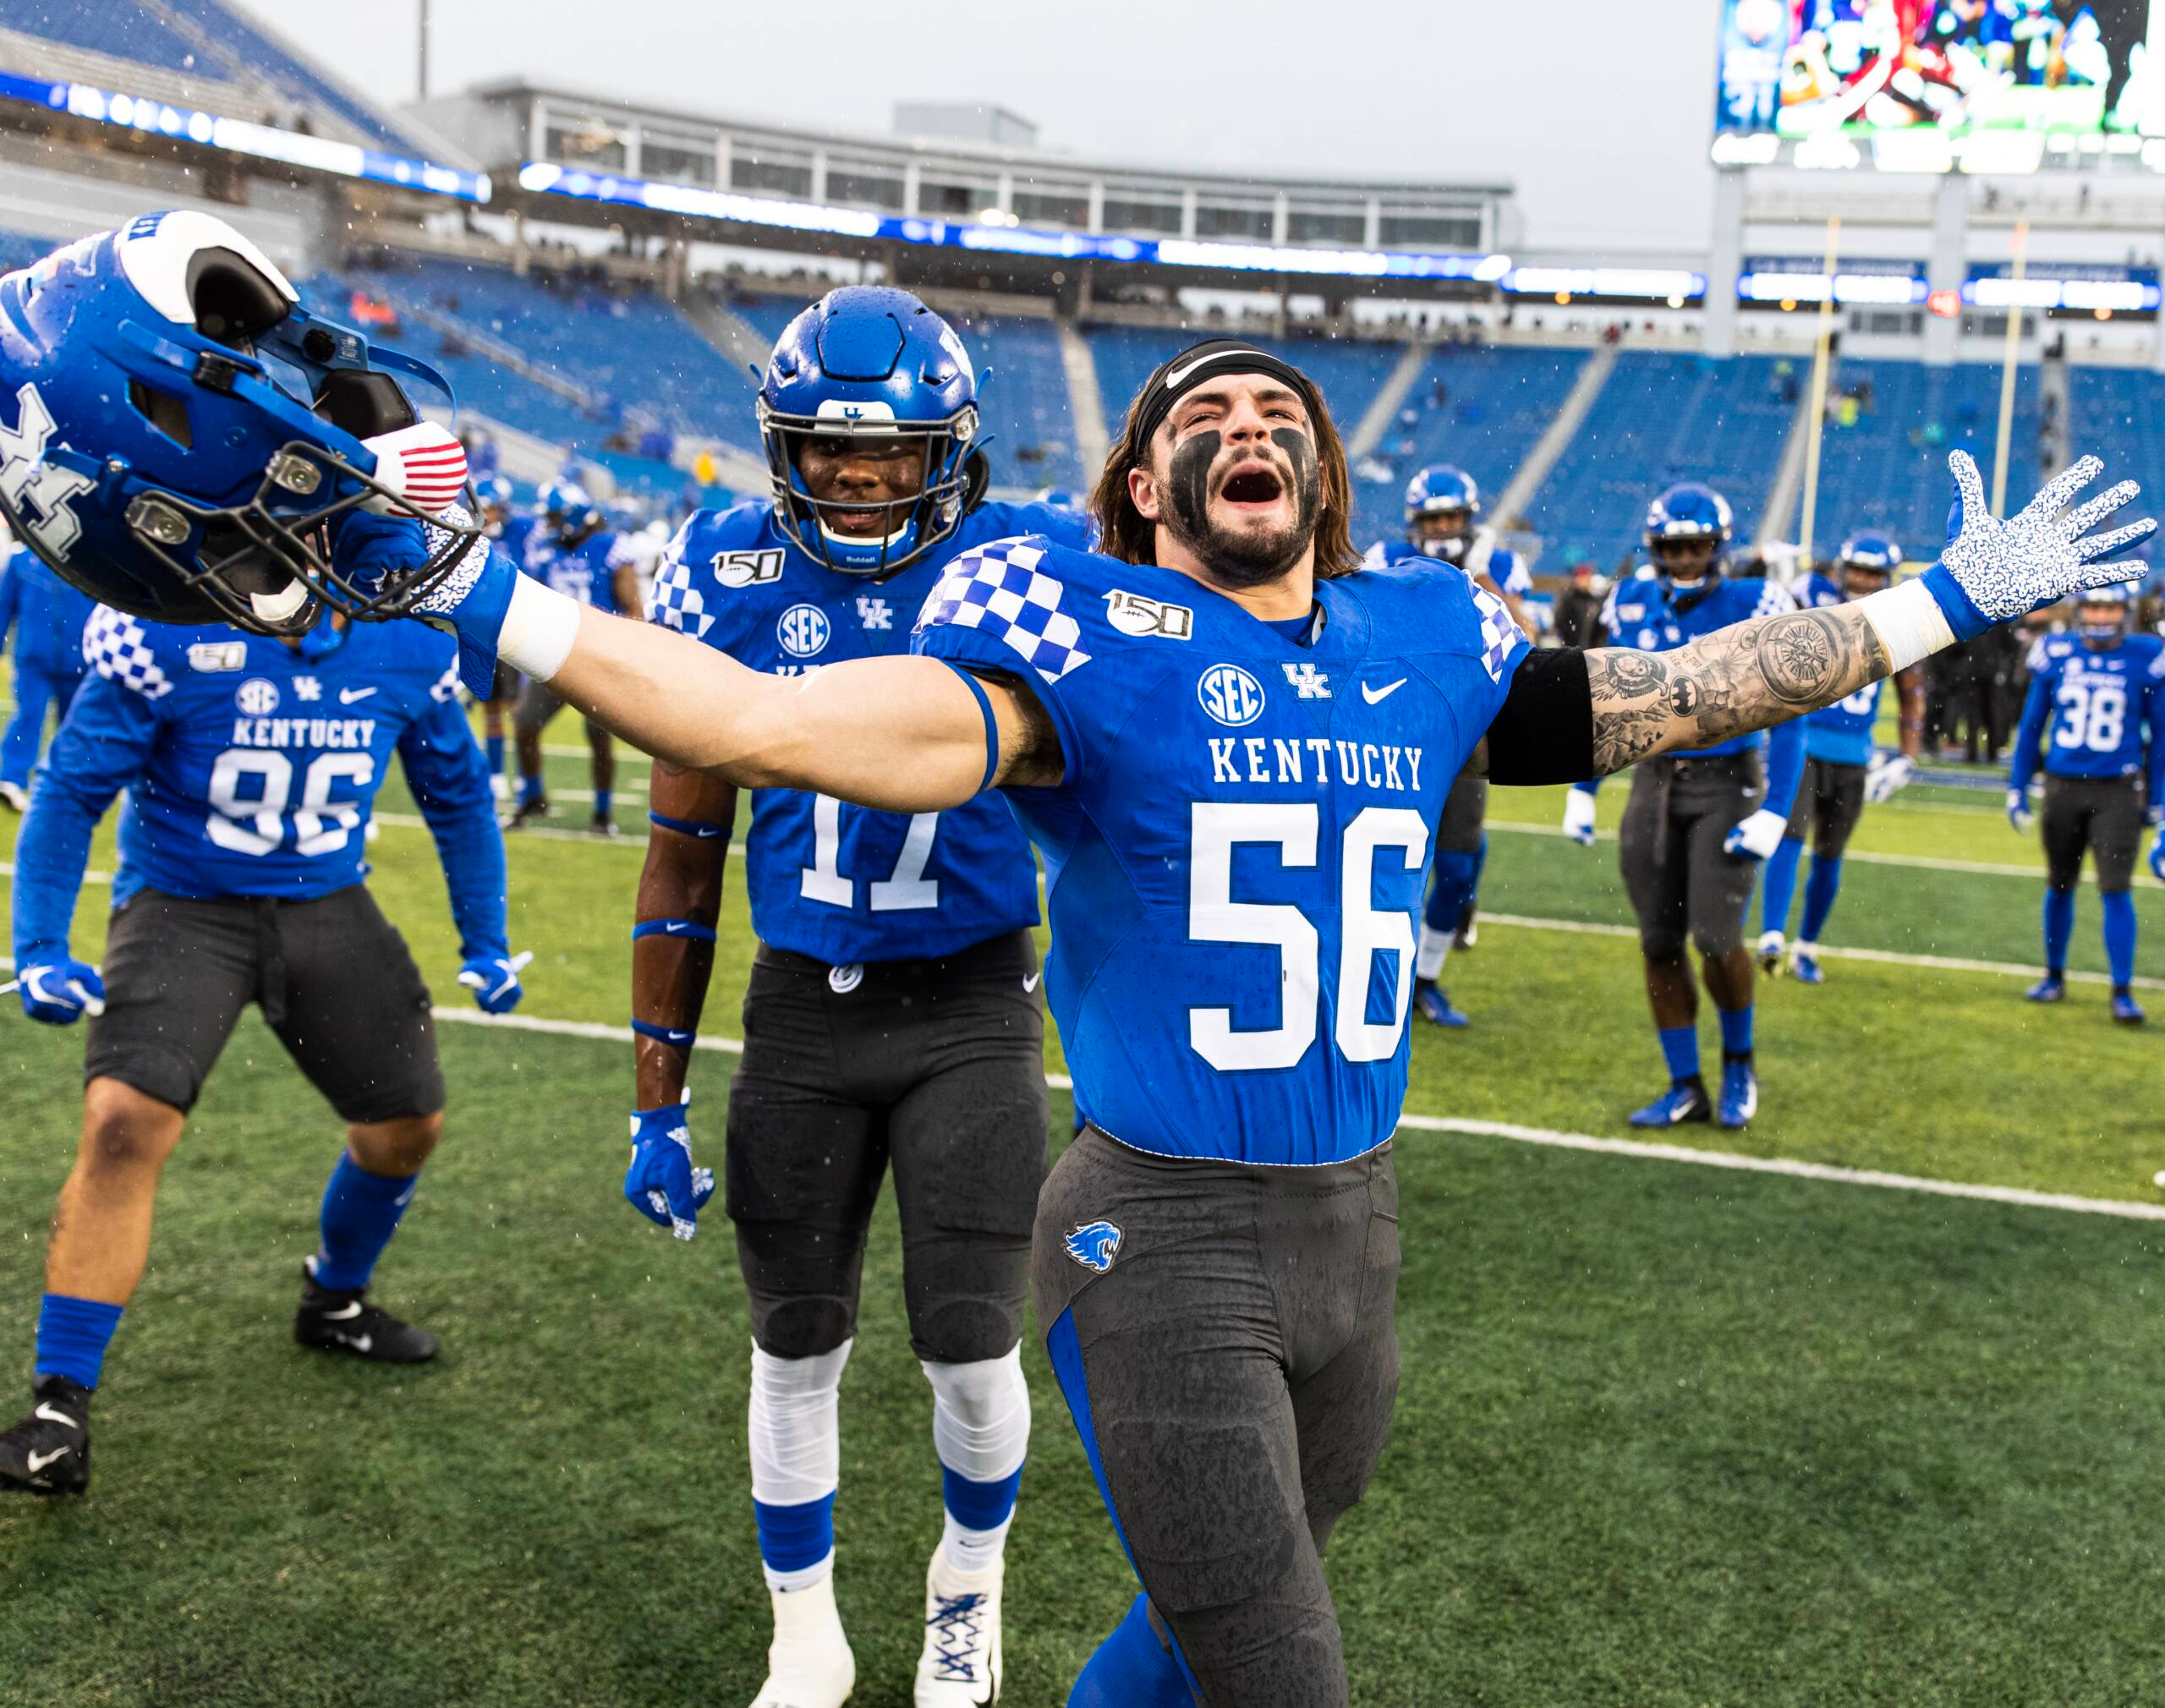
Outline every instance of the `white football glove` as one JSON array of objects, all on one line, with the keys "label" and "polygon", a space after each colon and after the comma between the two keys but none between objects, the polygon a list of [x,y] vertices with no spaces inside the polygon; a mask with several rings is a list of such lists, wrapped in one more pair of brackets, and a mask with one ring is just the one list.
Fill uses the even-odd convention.
[{"label": "white football glove", "polygon": [[1595,841],[1595,797],[1586,791],[1574,787],[1567,791],[1563,820],[1563,830],[1567,839],[1590,848]]},{"label": "white football glove", "polygon": [[1724,852],[1762,860],[1770,857],[1778,849],[1787,828],[1788,817],[1763,807],[1749,815],[1729,830],[1724,842]]},{"label": "white football glove", "polygon": [[2085,590],[2132,580],[2141,573],[2139,564],[2102,561],[2151,534],[2157,525],[2149,518],[2096,535],[2087,533],[2138,494],[2138,483],[2126,480],[2069,509],[2075,495],[2098,475],[2103,465],[2094,455],[2080,457],[2042,489],[2022,511],[2002,522],[1991,515],[1976,463],[1967,452],[1955,450],[1948,459],[1958,489],[1940,561],[1920,578],[1945,615],[1956,640],[1967,640],[1997,623],[2008,621]]},{"label": "white football glove", "polygon": [[1905,754],[1875,752],[1868,764],[1865,785],[1865,798],[1867,804],[1882,804],[1911,781],[1915,772],[1915,762]]},{"label": "white football glove", "polygon": [[2006,813],[2011,828],[2019,834],[2027,834],[2034,826],[2035,819],[2024,791],[2010,787],[2006,793]]}]

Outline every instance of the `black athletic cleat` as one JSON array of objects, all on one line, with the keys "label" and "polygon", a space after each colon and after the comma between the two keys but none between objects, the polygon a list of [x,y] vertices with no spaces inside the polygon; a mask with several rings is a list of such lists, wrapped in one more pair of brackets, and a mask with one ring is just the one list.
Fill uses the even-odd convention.
[{"label": "black athletic cleat", "polygon": [[610,814],[598,812],[591,817],[589,826],[591,834],[602,838],[620,839],[623,833]]},{"label": "black athletic cleat", "polygon": [[89,1479],[90,1452],[86,1418],[92,1392],[58,1375],[47,1375],[34,1385],[35,1408],[20,1423],[0,1436],[0,1491],[47,1495],[85,1492]]},{"label": "black athletic cleat", "polygon": [[551,812],[550,803],[545,797],[520,800],[506,822],[505,829],[511,830],[521,829],[532,821],[545,818]]},{"label": "black athletic cleat", "polygon": [[401,1322],[365,1300],[365,1289],[338,1292],[318,1285],[312,1273],[304,1273],[304,1291],[294,1323],[295,1341],[304,1347],[347,1354],[370,1361],[396,1364],[421,1363],[435,1358],[439,1349],[439,1338],[430,1332]]}]

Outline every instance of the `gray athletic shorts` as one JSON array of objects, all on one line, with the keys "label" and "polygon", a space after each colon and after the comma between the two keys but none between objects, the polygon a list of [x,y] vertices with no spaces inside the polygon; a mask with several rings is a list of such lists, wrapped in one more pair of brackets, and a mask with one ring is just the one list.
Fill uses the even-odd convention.
[{"label": "gray athletic shorts", "polygon": [[112,917],[103,963],[107,1010],[89,1021],[85,1080],[109,1076],[184,1112],[191,1109],[244,1009],[254,1002],[303,1073],[347,1123],[365,1125],[433,1114],[446,1103],[427,988],[405,943],[364,886],[358,884],[315,900],[180,897],[147,889],[136,894]]},{"label": "gray athletic shorts", "polygon": [[[513,725],[516,733],[527,736],[539,736],[565,703],[541,679],[523,678],[513,708]],[[589,734],[600,734],[606,740],[608,733],[589,719],[584,720]]]},{"label": "gray athletic shorts", "polygon": [[972,1362],[1002,1356],[1021,1339],[1033,1219],[1046,1165],[1048,1114],[1035,944],[1029,933],[1017,931],[945,957],[841,968],[762,945],[743,1005],[744,1051],[730,1088],[726,1155],[726,1195],[758,1344],[774,1356],[800,1359],[829,1351],[854,1334],[867,1226],[891,1161],[902,1230],[904,1291],[916,1355],[935,1362]]},{"label": "gray athletic shorts", "polygon": [[2092,853],[2101,894],[2115,894],[2129,890],[2140,843],[2146,793],[2140,777],[2090,778],[2048,775],[2045,778],[2041,825],[2051,888],[2069,889],[2078,883],[2085,851]]},{"label": "gray athletic shorts", "polygon": [[1820,859],[1839,860],[1863,810],[1866,766],[1810,758],[1789,819],[1785,835],[1800,840],[1811,834],[1814,854]]},{"label": "gray athletic shorts", "polygon": [[1621,872],[1640,928],[1642,953],[1648,961],[1672,961],[1683,954],[1687,939],[1706,957],[1719,957],[1741,944],[1743,914],[1756,879],[1759,862],[1724,852],[1724,840],[1740,820],[1764,803],[1765,788],[1759,752],[1749,750],[1734,755],[1699,758],[1665,757],[1642,762],[1636,769],[1620,833]]},{"label": "gray athletic shorts", "polygon": [[1033,1300],[1052,1362],[1108,1505],[1157,1615],[1171,1631],[1208,1708],[1343,1708],[1349,1698],[1339,1625],[1320,1560],[1337,1519],[1361,1499],[1387,1438],[1400,1371],[1394,1299],[1400,1258],[1397,1194],[1389,1144],[1351,1162],[1316,1168],[1266,1168],[1145,1155],[1088,1126],[1056,1164],[1039,1199],[1033,1262]]}]

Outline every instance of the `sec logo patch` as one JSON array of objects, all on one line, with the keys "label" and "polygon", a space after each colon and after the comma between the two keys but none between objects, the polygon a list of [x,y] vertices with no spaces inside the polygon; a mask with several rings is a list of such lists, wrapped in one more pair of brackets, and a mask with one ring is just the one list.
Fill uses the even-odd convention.
[{"label": "sec logo patch", "polygon": [[1229,727],[1239,727],[1255,721],[1264,708],[1263,687],[1252,674],[1236,665],[1220,663],[1206,670],[1198,684],[1198,698],[1204,711],[1216,721]]},{"label": "sec logo patch", "polygon": [[830,627],[827,616],[815,605],[800,603],[785,610],[777,621],[777,636],[781,647],[792,656],[804,659],[822,651],[830,638]]},{"label": "sec logo patch", "polygon": [[242,713],[255,716],[268,715],[276,710],[281,698],[276,685],[263,678],[251,678],[240,684],[235,693],[236,704]]}]

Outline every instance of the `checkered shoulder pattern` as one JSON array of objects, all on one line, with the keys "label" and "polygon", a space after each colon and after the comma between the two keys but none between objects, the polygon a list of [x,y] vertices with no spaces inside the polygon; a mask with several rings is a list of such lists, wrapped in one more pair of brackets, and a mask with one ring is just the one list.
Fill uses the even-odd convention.
[{"label": "checkered shoulder pattern", "polygon": [[1050,684],[1090,660],[1081,649],[1082,631],[1074,616],[1060,609],[1064,584],[1040,569],[1045,549],[1021,539],[990,542],[953,558],[925,602],[916,626],[920,630],[942,626],[976,628],[1002,641]]},{"label": "checkered shoulder pattern", "polygon": [[644,615],[648,621],[703,639],[715,621],[715,616],[707,610],[704,595],[693,584],[691,564],[685,546],[691,523],[688,521],[671,539],[657,566],[647,593]]},{"label": "checkered shoulder pattern", "polygon": [[1795,610],[1798,607],[1797,600],[1787,587],[1769,577],[1762,581],[1762,591],[1748,620]]},{"label": "checkered shoulder pattern", "polygon": [[1524,640],[1523,633],[1500,600],[1470,579],[1467,584],[1480,620],[1481,661],[1493,682],[1500,682],[1514,648]]},{"label": "checkered shoulder pattern", "polygon": [[85,626],[81,645],[87,665],[99,675],[129,688],[147,699],[156,699],[170,692],[174,684],[156,660],[143,625],[135,618],[106,605],[96,607]]}]

